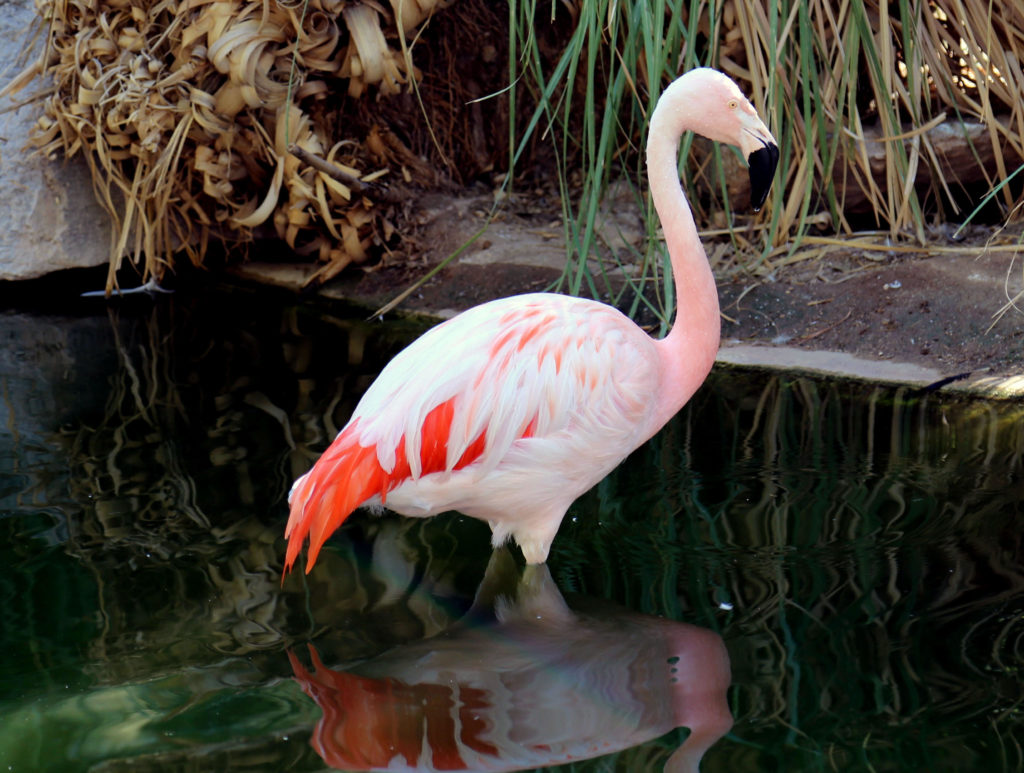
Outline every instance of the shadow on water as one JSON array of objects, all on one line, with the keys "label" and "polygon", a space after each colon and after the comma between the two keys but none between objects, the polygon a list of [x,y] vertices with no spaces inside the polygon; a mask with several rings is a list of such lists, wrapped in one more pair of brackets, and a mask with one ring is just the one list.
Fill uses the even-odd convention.
[{"label": "shadow on water", "polygon": [[492,556],[486,526],[454,514],[425,522],[358,514],[330,541],[314,573],[280,580],[287,488],[333,436],[382,365],[419,331],[408,325],[364,323],[248,297],[180,296],[77,315],[41,310],[0,313],[0,392],[6,417],[0,444],[0,770],[304,770],[412,765],[489,770],[561,765],[560,770],[688,770],[705,745],[734,725],[703,757],[702,771],[1017,770],[1024,766],[1021,706],[1024,605],[1020,502],[1024,499],[1024,406],[842,383],[718,370],[683,414],[571,509],[545,569],[526,570],[505,551]]}]

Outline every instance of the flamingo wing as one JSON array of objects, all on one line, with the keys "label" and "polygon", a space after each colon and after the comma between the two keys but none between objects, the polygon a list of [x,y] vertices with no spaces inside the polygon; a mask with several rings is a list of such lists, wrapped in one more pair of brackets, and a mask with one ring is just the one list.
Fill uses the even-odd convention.
[{"label": "flamingo wing", "polygon": [[[483,483],[504,463],[509,466],[512,448],[528,439],[545,442],[532,448],[549,477],[567,472],[552,467],[565,460],[601,477],[644,439],[644,422],[651,409],[650,395],[657,377],[651,340],[618,311],[604,304],[557,295],[535,294],[502,299],[478,306],[428,331],[391,361],[361,399],[348,423],[306,476],[296,481],[290,497],[291,511],[285,533],[288,543],[285,568],[290,570],[307,535],[311,538],[306,573],[311,569],[324,542],[354,509],[364,504],[388,503],[389,491],[416,505],[407,506],[408,514],[427,515],[453,508],[477,515],[443,489],[474,487],[478,498],[489,496]],[[587,479],[557,514],[594,482]]]}]

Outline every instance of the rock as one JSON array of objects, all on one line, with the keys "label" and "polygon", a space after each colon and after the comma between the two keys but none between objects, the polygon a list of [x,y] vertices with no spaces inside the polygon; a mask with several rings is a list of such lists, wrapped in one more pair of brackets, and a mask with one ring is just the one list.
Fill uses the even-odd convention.
[{"label": "rock", "polygon": [[0,380],[5,424],[0,429],[0,478],[5,482],[0,488],[0,519],[37,506],[58,514],[76,506],[68,494],[69,459],[60,439],[61,426],[81,422],[83,416],[101,417],[110,393],[110,374],[117,370],[117,351],[112,344],[112,324],[106,316],[53,316],[36,313],[0,311]]},{"label": "rock", "polygon": [[[35,278],[61,269],[99,266],[108,262],[111,243],[111,225],[109,217],[96,201],[87,164],[81,156],[67,161],[51,161],[35,153],[28,145],[29,131],[41,113],[41,102],[31,102],[0,116],[0,186],[7,204],[4,227],[0,232],[0,280],[11,280]],[[0,17],[0,62],[24,62],[22,48],[36,14],[32,0],[12,0]],[[0,109],[8,108],[38,92],[44,82],[38,78],[22,91],[0,101]],[[7,68],[8,78],[15,76],[19,68]]]}]

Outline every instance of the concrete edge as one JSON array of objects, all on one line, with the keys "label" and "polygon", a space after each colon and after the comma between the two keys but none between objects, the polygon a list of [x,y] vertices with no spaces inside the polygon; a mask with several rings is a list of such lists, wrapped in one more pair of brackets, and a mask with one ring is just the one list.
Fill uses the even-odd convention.
[{"label": "concrete edge", "polygon": [[[763,344],[750,344],[725,340],[722,344],[715,362],[721,365],[853,380],[923,389],[927,388],[997,399],[1024,398],[1024,374],[1013,376],[990,376],[983,372],[953,375],[935,369],[898,361],[870,359],[842,352]],[[233,267],[228,274],[237,281],[272,286],[299,292],[312,270],[305,265],[269,264],[248,263]],[[329,302],[341,302],[360,308],[368,308],[374,303],[368,299],[361,299],[348,288],[334,286],[317,290],[316,296]],[[456,314],[456,310],[397,309],[390,314],[407,319],[442,321]]]},{"label": "concrete edge", "polygon": [[988,376],[982,371],[950,377],[947,373],[910,363],[888,360],[873,360],[842,352],[801,349],[783,346],[747,344],[723,341],[715,363],[733,366],[799,373],[901,386],[938,389],[998,399],[1024,398],[1024,375],[1008,376]]},{"label": "concrete edge", "polygon": [[885,360],[872,360],[841,352],[802,349],[794,347],[738,343],[723,341],[716,359],[719,364],[801,372],[891,384],[898,384],[922,387],[935,383],[944,378],[944,374],[937,370],[912,364]]}]

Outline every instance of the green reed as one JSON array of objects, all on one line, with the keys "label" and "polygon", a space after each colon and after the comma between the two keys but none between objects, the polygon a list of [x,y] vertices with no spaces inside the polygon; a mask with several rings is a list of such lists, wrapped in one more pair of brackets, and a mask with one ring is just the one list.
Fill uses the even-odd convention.
[{"label": "green reed", "polygon": [[[517,170],[538,140],[547,143],[556,161],[555,175],[562,201],[567,263],[559,287],[567,292],[605,298],[636,313],[644,307],[666,322],[675,306],[672,284],[662,282],[667,257],[657,235],[657,221],[644,189],[643,147],[649,116],[660,90],[677,74],[698,65],[715,66],[738,78],[780,142],[780,167],[763,215],[754,219],[739,211],[727,180],[742,168],[730,151],[683,140],[681,171],[700,228],[728,236],[731,249],[711,251],[717,274],[751,273],[765,277],[778,269],[776,259],[794,252],[811,229],[846,233],[869,228],[886,230],[889,236],[927,243],[930,218],[962,218],[970,180],[992,189],[1007,212],[1020,197],[1007,183],[1024,152],[1024,81],[1016,64],[1024,53],[1024,12],[1015,6],[1000,11],[984,0],[882,3],[860,0],[837,5],[827,2],[733,3],[674,0],[600,0],[564,3],[510,0],[510,169]],[[644,243],[616,251],[601,237],[601,201],[611,181],[624,179],[631,185],[647,228]],[[968,121],[992,127],[990,147],[974,149],[975,167],[949,170],[929,131],[945,122],[963,128]]]}]

